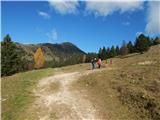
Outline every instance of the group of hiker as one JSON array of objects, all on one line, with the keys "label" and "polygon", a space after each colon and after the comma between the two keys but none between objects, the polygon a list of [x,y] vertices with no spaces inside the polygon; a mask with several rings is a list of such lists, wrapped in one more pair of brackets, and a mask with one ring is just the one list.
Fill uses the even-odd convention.
[{"label": "group of hiker", "polygon": [[98,66],[99,69],[101,66],[101,61],[102,63],[101,58],[100,59],[99,57],[97,62],[97,58],[93,58],[95,59],[91,59],[92,69],[95,69],[96,67],[96,63]]},{"label": "group of hiker", "polygon": [[[92,69],[98,68],[97,67],[97,65],[99,69],[100,69],[102,65],[102,61],[100,57],[99,57],[97,61],[97,58],[90,59],[92,60],[91,61]],[[112,62],[112,59],[109,59],[109,63],[111,66]],[[107,59],[106,62],[107,64]]]}]

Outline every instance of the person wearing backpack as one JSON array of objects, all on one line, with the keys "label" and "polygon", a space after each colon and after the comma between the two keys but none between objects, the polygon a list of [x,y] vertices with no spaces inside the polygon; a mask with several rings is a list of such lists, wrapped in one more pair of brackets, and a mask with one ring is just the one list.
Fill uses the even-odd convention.
[{"label": "person wearing backpack", "polygon": [[102,62],[100,57],[97,62],[98,66],[99,70],[100,69]]},{"label": "person wearing backpack", "polygon": [[91,59],[92,70],[95,68],[94,61],[95,60]]}]

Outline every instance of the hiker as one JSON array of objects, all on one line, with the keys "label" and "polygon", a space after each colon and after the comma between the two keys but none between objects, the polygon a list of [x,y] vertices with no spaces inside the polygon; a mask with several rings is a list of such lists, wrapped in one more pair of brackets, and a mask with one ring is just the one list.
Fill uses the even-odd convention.
[{"label": "hiker", "polygon": [[98,66],[99,70],[100,69],[102,61],[101,62],[101,58],[99,58],[97,62]]},{"label": "hiker", "polygon": [[94,63],[94,59],[91,59],[92,69],[94,69],[95,68]]},{"label": "hiker", "polygon": [[96,68],[96,64],[97,60],[98,59],[94,58],[94,68]]}]

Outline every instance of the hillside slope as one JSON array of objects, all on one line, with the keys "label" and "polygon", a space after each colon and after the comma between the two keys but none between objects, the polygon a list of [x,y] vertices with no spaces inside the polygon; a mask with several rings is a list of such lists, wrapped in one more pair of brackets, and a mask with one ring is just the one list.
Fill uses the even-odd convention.
[{"label": "hillside slope", "polygon": [[[73,86],[77,87],[73,89],[86,90],[89,95],[88,99],[94,103],[95,107],[99,110],[99,114],[105,119],[114,120],[114,119],[131,120],[160,120],[160,45],[152,46],[148,51],[143,54],[131,54],[123,57],[119,56],[119,57],[113,59],[113,65],[107,65],[105,70],[101,72],[92,74],[81,78]],[[125,114],[124,111],[128,111]]]},{"label": "hillside slope", "polygon": [[32,119],[34,120],[42,118],[47,120],[50,119],[60,119],[64,118],[73,119],[84,119],[89,118],[106,120],[159,120],[160,118],[160,58],[160,46],[152,46],[148,51],[143,54],[132,54],[125,56],[120,56],[116,58],[113,58],[113,65],[106,64],[106,61],[103,61],[102,69],[90,70],[90,64],[81,64],[58,68],[53,68],[47,69],[37,70],[16,74],[12,76],[2,78],[2,120],[17,119]]},{"label": "hillside slope", "polygon": [[[85,53],[76,46],[71,43],[67,42],[60,44],[42,43],[44,44],[20,44],[18,43],[16,44],[17,48],[17,52],[18,50],[19,54],[22,54],[23,58],[25,58],[27,62],[31,63],[29,64],[34,64],[34,54],[36,50],[37,50],[40,46],[42,50],[44,55],[45,61],[45,67],[52,67],[61,66],[69,64],[74,64],[83,62],[85,59]],[[71,61],[73,62],[70,62]]]}]

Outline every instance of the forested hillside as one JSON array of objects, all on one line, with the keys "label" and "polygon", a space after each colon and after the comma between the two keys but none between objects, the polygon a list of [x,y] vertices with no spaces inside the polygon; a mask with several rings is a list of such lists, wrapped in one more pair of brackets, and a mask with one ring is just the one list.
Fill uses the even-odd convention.
[{"label": "forested hillside", "polygon": [[85,53],[76,46],[71,43],[67,42],[64,43],[60,44],[42,43],[44,44],[30,44],[26,45],[17,43],[16,46],[17,46],[17,50],[25,59],[30,65],[31,68],[28,69],[32,69],[32,68],[34,64],[34,55],[37,49],[41,47],[44,57],[45,60],[44,67],[56,67],[68,65],[80,63],[84,62],[85,58]]},{"label": "forested hillside", "polygon": [[15,43],[11,38],[9,35],[6,35],[1,43],[2,59],[2,76],[11,75],[15,73],[24,71],[29,70],[44,68],[51,67],[59,67],[63,66],[76,64],[85,62],[86,57],[86,53],[79,49],[78,47],[71,43],[67,42],[65,42],[61,44],[41,43],[39,44],[25,44]]}]

